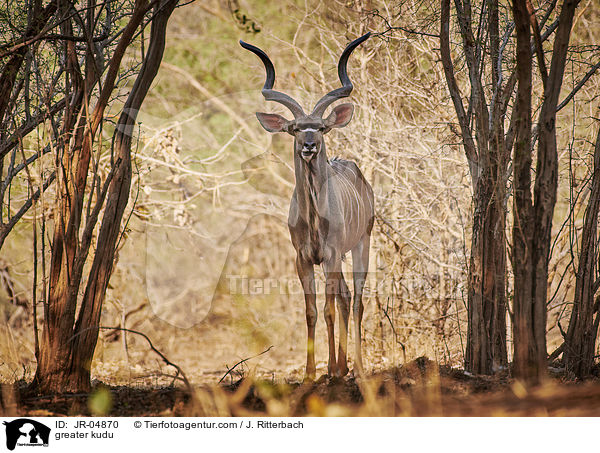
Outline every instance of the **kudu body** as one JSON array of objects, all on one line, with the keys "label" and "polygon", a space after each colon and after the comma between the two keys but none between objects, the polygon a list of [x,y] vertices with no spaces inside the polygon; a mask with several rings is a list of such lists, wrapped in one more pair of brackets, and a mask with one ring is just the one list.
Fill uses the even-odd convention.
[{"label": "kudu body", "polygon": [[[297,254],[296,267],[305,295],[307,327],[308,331],[306,375],[309,379],[315,376],[314,342],[317,317],[314,265],[322,265],[326,280],[324,316],[327,327],[329,352],[328,371],[329,376],[343,376],[348,372],[347,357],[348,324],[351,302],[351,295],[342,272],[342,259],[349,250],[352,254],[354,293],[353,308],[355,348],[354,368],[356,374],[362,374],[361,335],[361,324],[363,312],[362,294],[368,269],[370,238],[374,216],[374,199],[372,189],[354,162],[340,159],[328,159],[323,136],[333,128],[346,126],[352,118],[353,104],[340,104],[323,120],[323,115],[328,106],[336,100],[350,95],[353,87],[347,73],[347,61],[353,50],[369,37],[368,33],[349,44],[340,57],[338,72],[342,87],[330,92],[319,101],[310,115],[306,115],[298,103],[286,94],[272,90],[276,76],[273,65],[263,51],[240,40],[240,44],[260,57],[266,69],[266,81],[262,91],[265,99],[278,102],[286,106],[294,116],[294,120],[288,120],[278,114],[256,113],[261,124],[268,132],[286,132],[294,136],[294,161],[296,185],[290,204],[288,224],[292,242]],[[340,326],[338,355],[336,360],[334,329],[335,307],[337,297]]]}]

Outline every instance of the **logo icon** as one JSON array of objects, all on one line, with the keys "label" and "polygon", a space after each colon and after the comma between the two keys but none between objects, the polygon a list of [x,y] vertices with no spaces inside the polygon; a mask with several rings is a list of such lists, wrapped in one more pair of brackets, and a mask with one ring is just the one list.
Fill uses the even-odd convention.
[{"label": "logo icon", "polygon": [[6,443],[8,450],[14,450],[16,445],[23,446],[48,446],[49,438],[51,429],[45,425],[37,421],[25,418],[21,418],[8,422],[3,422],[6,427]]}]

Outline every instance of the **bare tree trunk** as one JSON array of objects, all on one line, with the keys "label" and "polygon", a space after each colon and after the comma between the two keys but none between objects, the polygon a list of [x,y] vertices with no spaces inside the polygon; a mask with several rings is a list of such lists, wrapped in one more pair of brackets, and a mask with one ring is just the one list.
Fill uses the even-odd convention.
[{"label": "bare tree trunk", "polygon": [[[514,319],[515,375],[529,383],[536,384],[545,377],[547,364],[546,337],[548,266],[551,241],[551,231],[558,184],[558,160],[555,123],[559,96],[562,83],[574,13],[579,0],[565,0],[561,10],[556,37],[553,45],[552,60],[549,74],[545,74],[545,64],[539,65],[545,88],[542,106],[538,124],[539,138],[533,204],[531,198],[531,184],[532,138],[531,124],[532,56],[530,46],[530,24],[535,22],[529,12],[526,0],[514,0],[513,12],[517,35],[517,77],[516,136],[514,166],[514,184],[515,190],[513,243],[513,268],[515,276]],[[537,59],[544,60],[541,52]]]},{"label": "bare tree trunk", "polygon": [[597,235],[598,217],[600,210],[600,131],[599,129],[594,150],[594,165],[589,198],[584,217],[584,224],[582,233],[581,250],[576,277],[576,285],[572,311],[563,350],[563,358],[566,369],[580,379],[590,375],[593,364],[599,320],[597,305],[594,301],[594,297],[598,288],[597,273],[598,239]]},{"label": "bare tree trunk", "polygon": [[[56,147],[62,151],[62,156],[56,156],[59,161],[57,180],[58,185],[49,279],[48,296],[44,312],[44,329],[40,346],[40,354],[34,382],[43,392],[74,391],[79,390],[68,381],[72,373],[71,364],[71,340],[76,309],[80,275],[77,275],[75,261],[79,243],[79,232],[83,210],[83,201],[91,150],[83,140],[87,116],[83,104],[89,102],[89,98],[85,92],[81,66],[75,53],[74,43],[66,40],[63,45],[68,77],[65,88],[69,108],[63,118],[61,138]],[[70,21],[64,21],[61,25],[61,33],[72,36],[73,32]],[[67,15],[68,4],[62,3],[58,14]],[[69,148],[69,135],[74,145]]]},{"label": "bare tree trunk", "polygon": [[[113,154],[114,164],[98,195],[94,208],[87,218],[80,241],[79,233],[83,207],[83,200],[94,134],[100,125],[104,111],[114,86],[121,60],[136,30],[141,23],[147,10],[147,1],[138,0],[113,56],[96,106],[90,118],[80,119],[74,147],[63,157],[61,198],[56,216],[49,285],[49,299],[45,309],[45,325],[39,360],[33,385],[38,391],[46,393],[88,391],[90,387],[90,368],[97,339],[102,306],[112,269],[124,211],[128,201],[131,179],[131,138],[138,111],[159,68],[164,49],[167,22],[178,0],[163,0],[155,4],[149,47],[140,72],[126,102],[114,136]],[[104,200],[106,200],[94,257],[76,322],[75,317],[79,290],[94,231]]]},{"label": "bare tree trunk", "polygon": [[506,258],[504,224],[505,216],[503,199],[499,199],[494,187],[493,178],[486,171],[479,179],[474,198],[476,204],[474,215],[469,273],[468,310],[468,330],[465,366],[469,372],[484,374],[491,374],[507,364],[506,333],[506,301],[505,292]]},{"label": "bare tree trunk", "polygon": [[532,279],[533,273],[533,259],[531,245],[533,234],[533,208],[531,192],[532,139],[531,132],[532,54],[530,48],[530,29],[528,12],[524,0],[514,0],[513,11],[517,41],[517,94],[515,107],[513,113],[515,117],[515,138],[513,164],[514,172],[514,195],[513,212],[514,216],[512,261],[515,280],[514,301],[513,305],[514,317],[514,374],[520,378],[532,374],[536,377],[540,371],[536,357],[538,356],[533,331],[533,314],[532,310],[534,291]]},{"label": "bare tree trunk", "polygon": [[465,358],[465,370],[480,374],[491,374],[507,364],[506,331],[506,240],[505,233],[506,211],[505,207],[507,163],[509,154],[506,148],[502,118],[507,107],[502,106],[498,70],[500,64],[498,22],[498,4],[496,0],[490,3],[490,14],[485,23],[489,29],[492,75],[496,91],[489,112],[481,79],[484,65],[471,28],[471,6],[469,0],[457,4],[457,15],[465,56],[469,70],[469,81],[472,92],[469,101],[469,110],[474,112],[475,120],[473,125],[464,108],[454,73],[450,49],[450,0],[442,0],[440,40],[440,51],[447,83],[460,126],[462,139],[471,174],[474,208],[470,259],[468,273],[468,325]]}]

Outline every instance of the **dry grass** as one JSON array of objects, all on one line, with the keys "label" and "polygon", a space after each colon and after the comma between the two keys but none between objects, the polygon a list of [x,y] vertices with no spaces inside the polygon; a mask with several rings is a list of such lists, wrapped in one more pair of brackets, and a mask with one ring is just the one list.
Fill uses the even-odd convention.
[{"label": "dry grass", "polygon": [[[258,110],[285,112],[265,103],[259,92],[264,76],[260,62],[236,44],[239,36],[269,51],[277,70],[277,88],[310,106],[325,92],[337,86],[335,66],[345,43],[369,29],[378,30],[384,25],[358,5],[318,2],[282,4],[289,19],[284,25],[267,5],[240,4],[261,25],[262,33],[248,37],[219,16],[229,14],[214,3],[217,16],[194,4],[175,12],[165,64],[140,117],[143,123],[137,155],[131,207],[135,204],[108,293],[101,324],[145,331],[160,350],[182,367],[198,391],[199,406],[192,406],[179,390],[157,390],[172,383],[174,371],[149,351],[143,341],[129,334],[102,332],[92,368],[93,378],[113,387],[115,404],[128,393],[118,386],[155,389],[132,391],[133,400],[151,395],[158,402],[153,413],[237,415],[246,411],[288,415],[296,413],[303,395],[308,395],[301,413],[328,415],[480,415],[561,413],[570,410],[569,393],[598,399],[595,386],[555,388],[545,396],[518,396],[506,381],[489,381],[489,385],[506,389],[496,395],[470,396],[484,378],[462,381],[451,371],[417,379],[403,365],[422,355],[448,367],[461,367],[466,326],[465,289],[470,224],[471,192],[466,159],[449,126],[455,120],[437,58],[436,39],[397,33],[386,40],[372,38],[353,54],[349,71],[355,87],[351,100],[357,108],[350,126],[327,135],[328,153],[356,161],[376,190],[376,218],[366,296],[364,358],[370,377],[362,390],[350,379],[337,384],[319,382],[315,388],[299,385],[304,370],[306,331],[303,298],[293,266],[294,255],[285,220],[294,182],[290,136],[272,136],[261,129],[253,114]],[[582,102],[561,117],[561,191],[555,224],[556,244],[551,264],[550,351],[561,340],[556,323],[567,316],[574,278],[571,250],[576,247],[586,193],[575,201],[564,185],[570,174],[581,184],[589,170],[584,138],[590,137],[591,103]],[[7,323],[0,327],[0,379],[6,383],[31,379],[35,367],[31,317],[24,309],[2,301]],[[3,248],[18,283],[18,294],[31,301],[30,230],[25,223]],[[230,366],[273,345],[273,350],[247,363],[242,372],[255,377],[234,388],[212,387]],[[317,325],[317,373],[326,370],[326,334],[322,318]],[[407,6],[401,20],[417,24],[421,12]],[[263,402],[263,410],[243,403],[250,393]],[[395,5],[379,0],[375,5],[382,12],[392,13]],[[554,391],[564,406],[549,404]],[[24,403],[23,410],[38,410],[40,405]],[[515,402],[536,400],[529,409]],[[583,118],[576,129],[570,121],[577,116]],[[67,399],[59,412],[71,410]],[[593,90],[581,93],[586,99],[594,96]],[[358,391],[363,401],[351,401]],[[204,45],[208,35],[215,45]]]},{"label": "dry grass", "polygon": [[512,381],[505,376],[487,377],[466,375],[462,371],[445,367],[440,368],[428,359],[420,358],[404,366],[372,374],[359,382],[352,377],[332,380],[324,377],[315,382],[300,382],[292,380],[261,379],[247,376],[227,384],[195,386],[192,395],[176,387],[147,388],[130,386],[107,386],[99,383],[90,395],[66,395],[42,396],[29,394],[25,386],[16,391],[5,385],[3,395],[3,415],[35,415],[40,416],[75,415],[149,416],[351,416],[600,416],[600,385],[595,381],[583,385],[561,384],[557,378],[537,388],[527,390],[520,383]]}]

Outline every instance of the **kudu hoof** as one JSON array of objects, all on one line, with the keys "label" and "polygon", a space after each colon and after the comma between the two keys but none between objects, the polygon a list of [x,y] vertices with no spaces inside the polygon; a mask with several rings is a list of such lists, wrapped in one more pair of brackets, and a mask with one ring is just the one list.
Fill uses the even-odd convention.
[{"label": "kudu hoof", "polygon": [[315,381],[315,375],[305,375],[302,382],[304,384],[313,384]]},{"label": "kudu hoof", "polygon": [[336,376],[341,377],[343,377],[347,375],[349,371],[348,367],[346,366],[342,367],[339,367],[338,369],[338,373],[337,371]]}]

